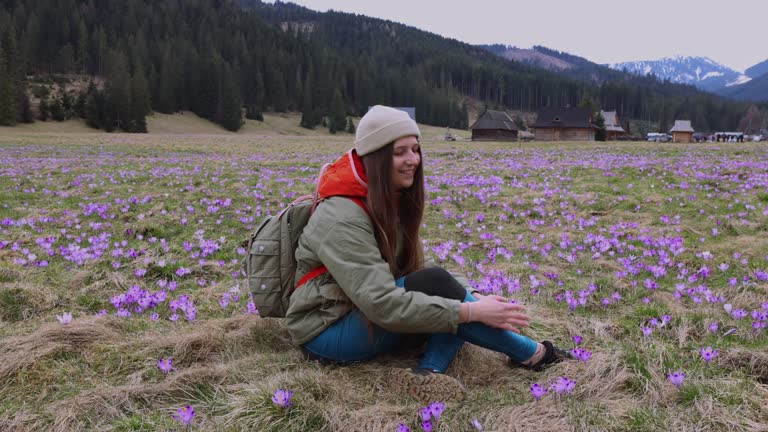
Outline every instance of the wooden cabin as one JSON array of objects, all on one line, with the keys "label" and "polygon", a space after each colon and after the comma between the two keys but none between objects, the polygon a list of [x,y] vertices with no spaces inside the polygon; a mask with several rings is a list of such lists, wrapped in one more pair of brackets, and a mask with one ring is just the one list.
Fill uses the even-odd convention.
[{"label": "wooden cabin", "polygon": [[518,138],[518,129],[514,122],[506,112],[502,111],[487,110],[480,115],[470,128],[472,132],[472,141],[482,140],[495,141],[516,141]]},{"label": "wooden cabin", "polygon": [[553,107],[539,109],[537,120],[533,127],[536,141],[594,141],[596,128],[592,121],[592,114],[589,108]]},{"label": "wooden cabin", "polygon": [[623,128],[620,123],[616,111],[600,111],[605,123],[606,135],[606,140],[609,141],[615,140],[619,138],[625,137],[627,133]]},{"label": "wooden cabin", "polygon": [[670,131],[672,135],[672,141],[676,143],[689,143],[693,141],[694,130],[692,127],[690,120],[675,120],[675,123],[673,127]]}]

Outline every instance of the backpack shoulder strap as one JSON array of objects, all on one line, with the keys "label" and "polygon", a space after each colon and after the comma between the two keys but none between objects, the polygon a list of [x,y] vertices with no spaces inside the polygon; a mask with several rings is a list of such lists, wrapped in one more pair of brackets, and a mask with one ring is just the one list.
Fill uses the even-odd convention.
[{"label": "backpack shoulder strap", "polygon": [[[309,199],[313,201],[310,215],[313,214],[318,204],[324,200],[324,198],[319,196],[319,187],[321,179],[331,164],[326,162],[322,167],[316,182],[315,189],[312,195],[305,195],[298,198],[293,202],[295,203]],[[328,272],[326,265],[322,265],[305,274],[296,284],[295,288],[297,289],[307,282]],[[370,214],[365,203],[361,198],[357,197],[345,196],[349,199],[356,203],[370,218]]]}]

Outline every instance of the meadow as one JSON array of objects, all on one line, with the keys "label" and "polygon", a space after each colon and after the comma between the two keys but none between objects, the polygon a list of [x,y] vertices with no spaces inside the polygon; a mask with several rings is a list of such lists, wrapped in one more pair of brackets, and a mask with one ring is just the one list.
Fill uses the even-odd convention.
[{"label": "meadow", "polygon": [[[420,409],[428,404],[392,390],[386,379],[388,368],[416,366],[418,352],[405,352],[343,368],[307,361],[291,343],[281,320],[259,317],[248,296],[240,270],[245,238],[264,215],[274,213],[297,196],[311,191],[319,168],[351,147],[352,136],[175,135],[140,135],[20,132],[0,134],[0,431],[166,431],[422,431]],[[539,373],[510,367],[503,356],[467,344],[448,372],[468,387],[466,400],[447,403],[433,431],[660,431],[767,431],[768,421],[768,150],[764,144],[546,143],[498,143],[444,142],[435,138],[445,131],[437,129],[424,142],[428,197],[422,234],[427,256],[450,270],[464,273],[480,291],[503,295],[527,305],[535,321],[523,333],[574,349],[581,360],[559,364]],[[290,403],[279,399],[278,389],[291,390]]]}]

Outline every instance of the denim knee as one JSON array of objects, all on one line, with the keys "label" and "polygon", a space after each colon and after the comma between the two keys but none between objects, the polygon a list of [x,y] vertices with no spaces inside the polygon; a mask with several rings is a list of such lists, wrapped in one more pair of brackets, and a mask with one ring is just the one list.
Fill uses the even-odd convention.
[{"label": "denim knee", "polygon": [[407,291],[417,291],[432,296],[436,296],[463,301],[467,295],[467,291],[449,272],[442,268],[435,267],[420,270],[410,274],[405,277],[404,286]]}]

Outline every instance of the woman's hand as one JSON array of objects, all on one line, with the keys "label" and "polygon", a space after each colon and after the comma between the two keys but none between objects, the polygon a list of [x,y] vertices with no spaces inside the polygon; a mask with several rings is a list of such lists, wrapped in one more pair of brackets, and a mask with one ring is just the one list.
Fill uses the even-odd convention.
[{"label": "woman's hand", "polygon": [[[516,333],[520,332],[519,328],[528,327],[530,320],[529,316],[524,312],[528,309],[522,305],[509,303],[507,299],[503,297],[495,295],[490,295],[486,296],[476,296],[479,301],[463,303],[467,310],[466,318],[471,318],[472,321],[479,321],[491,327],[512,331]],[[471,315],[468,313],[471,307]]]}]

